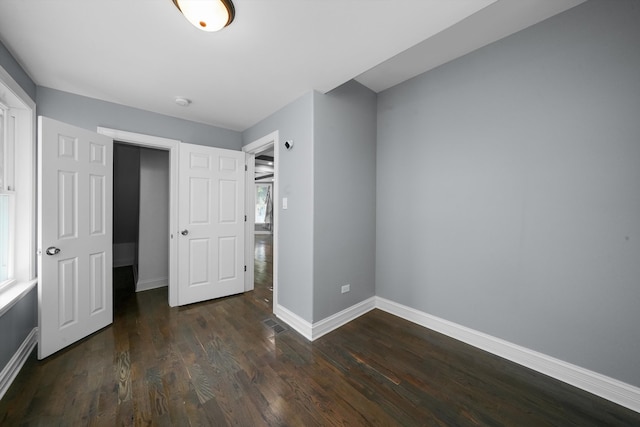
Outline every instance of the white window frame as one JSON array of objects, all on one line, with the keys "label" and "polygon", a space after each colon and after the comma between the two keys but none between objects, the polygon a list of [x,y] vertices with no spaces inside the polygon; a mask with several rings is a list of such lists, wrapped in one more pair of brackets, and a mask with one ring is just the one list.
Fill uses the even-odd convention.
[{"label": "white window frame", "polygon": [[0,282],[0,292],[15,283],[15,262],[14,258],[15,254],[15,203],[14,178],[15,160],[13,132],[10,132],[9,125],[11,115],[11,109],[0,100],[0,121],[2,122],[0,126],[0,154],[2,154],[2,167],[0,170],[0,196],[6,196],[8,201],[8,214],[7,253],[7,279]]},{"label": "white window frame", "polygon": [[[5,163],[3,170],[13,175],[12,181],[6,182],[4,178],[0,192],[10,195],[12,213],[9,243],[10,247],[10,279],[0,284],[0,316],[36,285],[36,246],[35,199],[36,195],[35,184],[35,103],[4,68],[0,65],[0,101],[6,113],[5,117],[13,117],[16,126],[10,130],[15,133],[13,153],[5,159],[9,164]],[[7,127],[3,127],[6,136]]]}]

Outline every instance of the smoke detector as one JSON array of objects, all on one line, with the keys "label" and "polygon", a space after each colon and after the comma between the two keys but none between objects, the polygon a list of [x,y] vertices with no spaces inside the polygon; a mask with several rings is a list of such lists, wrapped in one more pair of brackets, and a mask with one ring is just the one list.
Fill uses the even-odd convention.
[{"label": "smoke detector", "polygon": [[188,99],[183,97],[176,97],[175,99],[175,103],[180,106],[185,107],[189,106],[191,102],[192,101]]}]

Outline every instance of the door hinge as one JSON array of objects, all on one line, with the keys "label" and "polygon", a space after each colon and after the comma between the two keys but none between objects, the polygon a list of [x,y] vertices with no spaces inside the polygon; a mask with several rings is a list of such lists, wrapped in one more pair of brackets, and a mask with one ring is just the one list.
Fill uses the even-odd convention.
[{"label": "door hinge", "polygon": [[244,269],[245,273],[247,271],[247,267],[245,264]]},{"label": "door hinge", "polygon": [[246,223],[247,219],[247,215],[244,215],[244,220]]},{"label": "door hinge", "polygon": [[245,171],[248,171],[248,165],[245,164]]}]

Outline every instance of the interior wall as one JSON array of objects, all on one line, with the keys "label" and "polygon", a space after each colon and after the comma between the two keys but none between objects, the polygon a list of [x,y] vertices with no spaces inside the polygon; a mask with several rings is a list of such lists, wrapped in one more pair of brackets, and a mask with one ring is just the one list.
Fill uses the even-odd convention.
[{"label": "interior wall", "polygon": [[640,54],[640,4],[636,1],[593,0],[388,90],[378,95],[376,295],[635,385],[639,387],[640,321],[640,262],[640,167],[640,119]]},{"label": "interior wall", "polygon": [[[314,191],[314,250],[313,321],[317,322],[375,295],[375,280],[376,140],[376,94],[357,82],[351,81],[326,94],[314,93]],[[350,292],[341,294],[341,286],[350,284]]]},{"label": "interior wall", "polygon": [[313,274],[313,134],[312,129],[313,93],[309,92],[303,96],[267,118],[243,132],[243,146],[275,131],[279,131],[280,144],[287,140],[294,140],[293,150],[287,150],[282,146],[278,167],[279,177],[276,183],[280,200],[274,200],[274,209],[282,207],[282,198],[288,198],[288,209],[279,209],[278,238],[279,249],[278,258],[278,304],[288,309],[308,322],[312,322]]},{"label": "interior wall", "polygon": [[32,100],[36,101],[36,86],[34,82],[19,64],[8,50],[0,39],[0,65],[15,81],[27,94]]},{"label": "interior wall", "polygon": [[118,267],[136,264],[138,235],[139,234],[138,225],[140,197],[140,148],[132,145],[117,143],[114,146],[113,218],[113,266]]},{"label": "interior wall", "polygon": [[241,150],[242,142],[241,133],[231,130],[176,118],[100,100],[40,86],[37,89],[37,113],[95,132],[98,126],[175,139],[188,143],[237,150]]},{"label": "interior wall", "polygon": [[7,311],[0,316],[0,352],[0,373],[6,367],[32,330],[38,325],[37,300],[37,286],[18,301]]},{"label": "interior wall", "polygon": [[138,258],[138,280],[135,288],[139,291],[168,285],[169,247],[169,152],[160,150],[145,148],[140,148],[140,202],[139,225]]}]

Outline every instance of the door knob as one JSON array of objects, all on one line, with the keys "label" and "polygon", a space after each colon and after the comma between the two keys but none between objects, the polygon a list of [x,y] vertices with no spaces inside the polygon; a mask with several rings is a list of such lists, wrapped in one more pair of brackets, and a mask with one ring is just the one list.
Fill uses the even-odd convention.
[{"label": "door knob", "polygon": [[185,236],[189,234],[189,231],[186,229],[184,230],[182,230],[181,233],[184,237]]},{"label": "door knob", "polygon": [[47,253],[45,254],[52,256],[58,254],[60,251],[60,249],[56,247],[50,246],[52,247],[48,247],[45,252]]}]

